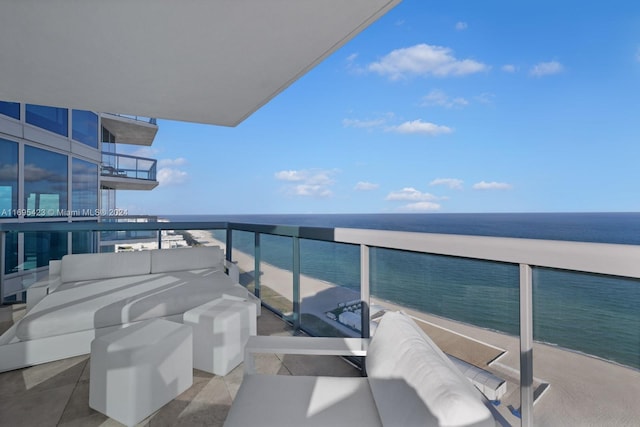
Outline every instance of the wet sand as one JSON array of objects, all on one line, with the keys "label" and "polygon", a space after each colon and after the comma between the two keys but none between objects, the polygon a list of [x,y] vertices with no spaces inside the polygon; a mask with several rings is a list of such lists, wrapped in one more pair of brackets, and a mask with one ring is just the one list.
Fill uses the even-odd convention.
[{"label": "wet sand", "polygon": [[[550,384],[536,401],[534,408],[534,421],[537,426],[577,425],[582,426],[637,426],[640,416],[640,371],[546,344],[534,343],[534,385]],[[412,316],[445,352],[489,371],[507,381],[507,393],[498,409],[512,425],[520,422],[511,413],[508,407],[519,408],[519,338],[424,313],[372,298],[371,305],[378,304],[392,310],[402,310]],[[336,307],[336,303],[359,299],[359,294],[351,290],[303,275],[300,279],[301,285],[301,311],[325,318],[325,312]],[[293,300],[292,289],[292,273],[262,262],[261,267],[261,285],[272,289],[289,301]],[[248,280],[253,276],[254,259],[250,256],[234,249],[233,258]],[[216,241],[208,231],[190,231],[196,240],[204,244],[225,247],[224,242]]]}]

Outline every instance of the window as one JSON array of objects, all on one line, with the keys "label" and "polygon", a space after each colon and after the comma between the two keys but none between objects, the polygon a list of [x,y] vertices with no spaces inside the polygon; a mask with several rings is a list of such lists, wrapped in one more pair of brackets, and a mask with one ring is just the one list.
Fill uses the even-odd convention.
[{"label": "window", "polygon": [[24,270],[28,270],[49,265],[49,260],[60,260],[63,256],[67,254],[68,242],[68,232],[24,232]]},{"label": "window", "polygon": [[94,113],[90,111],[80,110],[72,110],[72,138],[77,141],[94,148],[98,148],[98,116]]},{"label": "window", "polygon": [[8,116],[18,120],[20,119],[20,103],[10,102],[0,101],[0,114]]},{"label": "window", "polygon": [[26,104],[26,122],[58,134],[64,136],[68,136],[68,109],[63,108]]},{"label": "window", "polygon": [[67,183],[68,173],[67,156],[25,145],[24,188],[25,207],[27,217],[50,217],[67,216],[68,187]]},{"label": "window", "polygon": [[18,144],[9,140],[0,139],[0,217],[17,217],[18,186]]},{"label": "window", "polygon": [[72,165],[72,216],[96,216],[98,205],[98,168],[97,164],[74,158]]}]

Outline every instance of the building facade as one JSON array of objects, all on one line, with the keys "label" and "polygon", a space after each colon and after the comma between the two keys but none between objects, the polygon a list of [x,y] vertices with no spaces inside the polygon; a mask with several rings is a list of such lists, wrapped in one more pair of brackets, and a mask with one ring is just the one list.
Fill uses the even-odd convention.
[{"label": "building facade", "polygon": [[[157,125],[154,120],[65,108],[0,101],[0,222],[58,222],[127,220],[128,212],[116,208],[116,193],[120,190],[151,190],[158,185],[156,178],[156,160],[118,154],[118,144],[151,145],[157,132]],[[4,298],[21,298],[22,290],[38,278],[38,273],[46,269],[50,259],[59,259],[66,253],[80,253],[112,250],[111,237],[89,232],[51,232],[8,233],[2,243],[6,249],[0,272],[4,286]]]}]

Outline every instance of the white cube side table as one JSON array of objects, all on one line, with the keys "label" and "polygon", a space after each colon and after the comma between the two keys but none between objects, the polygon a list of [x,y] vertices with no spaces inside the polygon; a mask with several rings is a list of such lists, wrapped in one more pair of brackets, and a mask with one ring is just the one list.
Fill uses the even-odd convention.
[{"label": "white cube side table", "polygon": [[134,324],[96,338],[91,342],[89,406],[94,409],[128,426],[132,426],[138,423],[189,388],[193,384],[192,357],[193,343],[191,327],[161,319],[154,319]]},{"label": "white cube side table", "polygon": [[218,375],[224,376],[241,363],[244,358],[244,348],[250,335],[256,335],[257,331],[256,316],[257,318],[255,303],[234,299],[220,298],[185,312],[183,318],[184,325],[190,325],[193,329],[193,364],[194,368]]}]

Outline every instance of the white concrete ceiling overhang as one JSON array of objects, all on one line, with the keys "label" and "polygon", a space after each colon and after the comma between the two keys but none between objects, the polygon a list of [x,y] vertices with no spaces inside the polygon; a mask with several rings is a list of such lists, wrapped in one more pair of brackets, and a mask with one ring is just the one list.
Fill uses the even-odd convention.
[{"label": "white concrete ceiling overhang", "polygon": [[7,100],[230,126],[235,126],[397,4],[400,0],[144,0],[118,1],[91,0],[4,1],[0,5],[0,100]]}]

